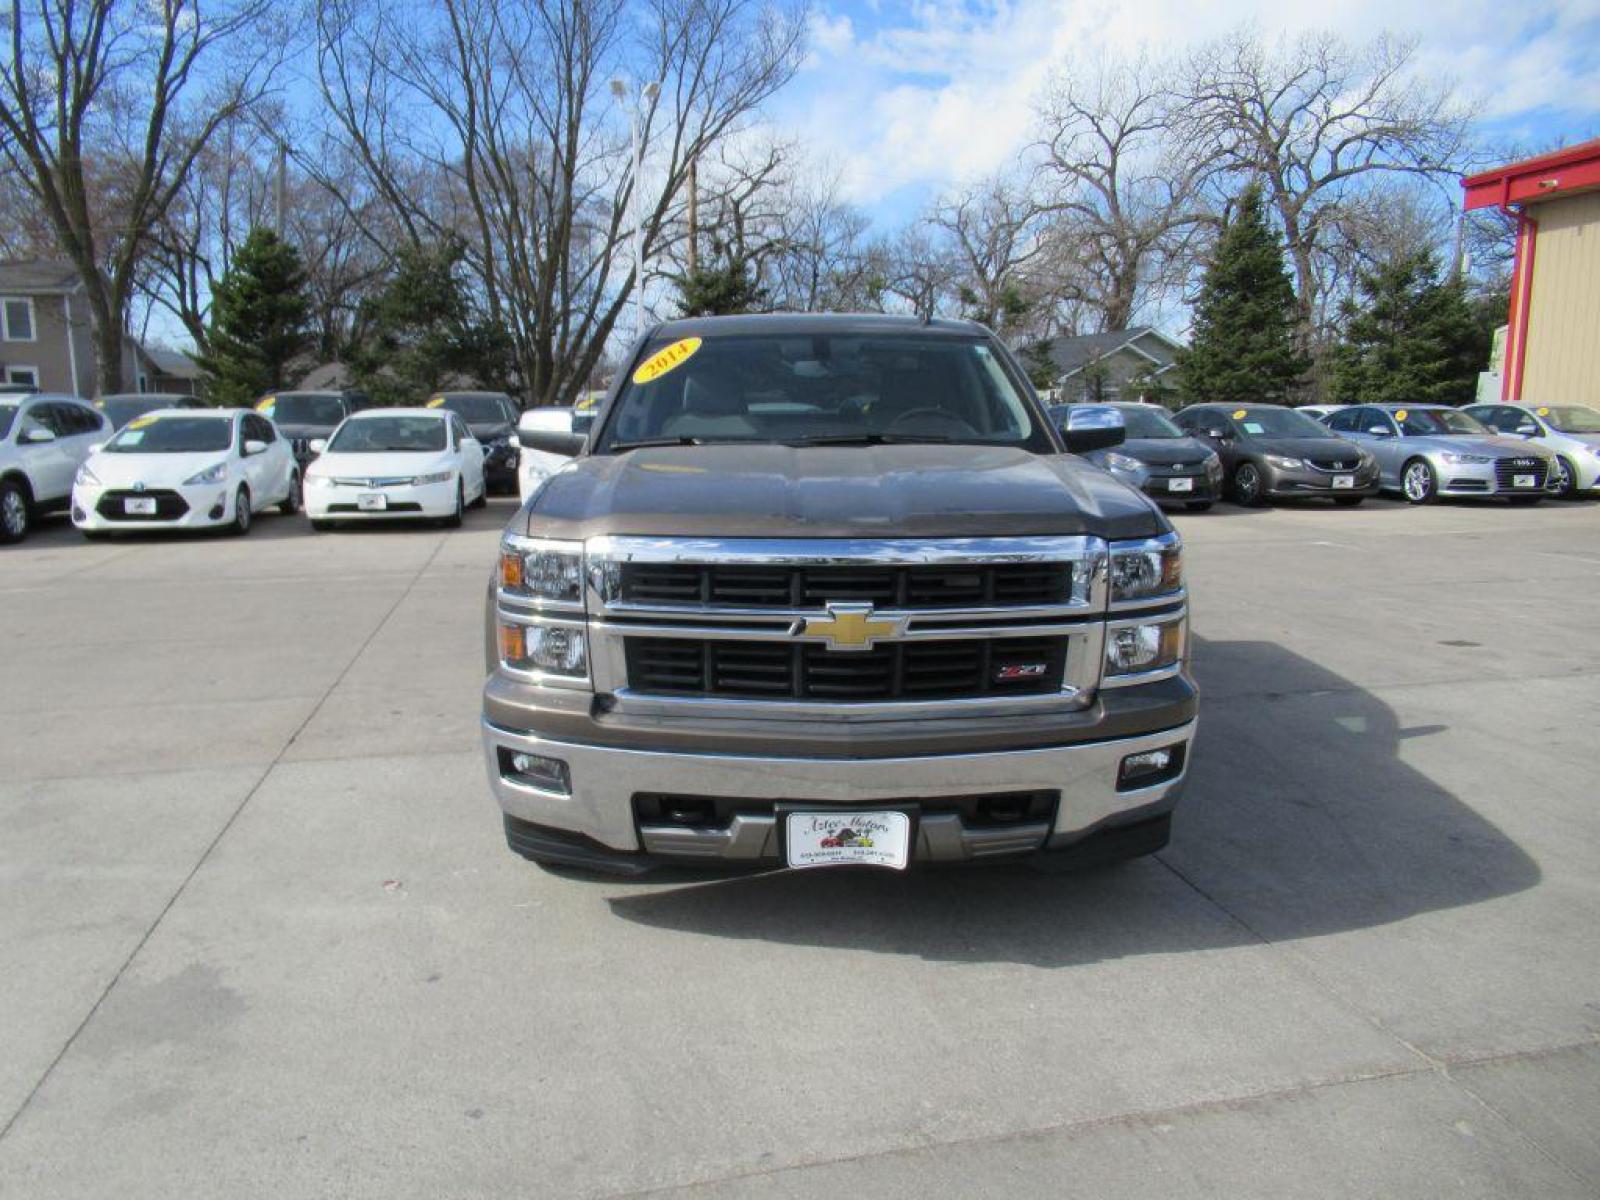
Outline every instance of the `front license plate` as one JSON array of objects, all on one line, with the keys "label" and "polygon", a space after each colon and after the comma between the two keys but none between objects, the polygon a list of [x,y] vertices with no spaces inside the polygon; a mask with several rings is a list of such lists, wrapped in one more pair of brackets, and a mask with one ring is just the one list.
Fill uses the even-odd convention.
[{"label": "front license plate", "polygon": [[124,504],[125,513],[129,515],[155,515],[157,511],[157,503],[155,497],[130,497],[125,499]]},{"label": "front license plate", "polygon": [[359,511],[384,511],[387,507],[387,498],[385,494],[379,493],[358,494],[357,505]]},{"label": "front license plate", "polygon": [[1193,492],[1193,480],[1189,478],[1172,478],[1168,484],[1169,490],[1173,492]]},{"label": "front license plate", "polygon": [[1353,489],[1355,486],[1355,477],[1352,475],[1338,475],[1333,477],[1332,486],[1336,489]]},{"label": "front license plate", "polygon": [[786,814],[786,845],[788,866],[795,868],[841,865],[871,865],[903,870],[908,865],[911,824],[909,814],[897,811],[871,811],[867,812],[792,812]]},{"label": "front license plate", "polygon": [[1531,474],[1518,474],[1513,476],[1513,486],[1517,488],[1533,488],[1537,486],[1535,476]]}]

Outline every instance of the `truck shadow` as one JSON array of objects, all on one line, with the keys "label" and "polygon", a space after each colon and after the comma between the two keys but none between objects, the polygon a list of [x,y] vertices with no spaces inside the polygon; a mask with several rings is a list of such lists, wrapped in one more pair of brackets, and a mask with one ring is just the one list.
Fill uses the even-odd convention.
[{"label": "truck shadow", "polygon": [[710,880],[691,876],[683,886],[631,888],[608,899],[615,915],[641,924],[720,937],[915,955],[944,962],[1014,962],[1053,968],[1124,956],[1187,951],[1314,936],[1386,924],[1428,911],[1474,904],[1530,888],[1541,878],[1535,862],[1473,808],[1400,759],[1403,742],[1448,733],[1443,725],[1402,728],[1388,705],[1328,670],[1275,643],[1196,640],[1196,673],[1204,690],[1199,743],[1170,846],[1156,857],[1078,874],[1050,875],[1024,865],[889,873],[872,869],[774,873]]}]

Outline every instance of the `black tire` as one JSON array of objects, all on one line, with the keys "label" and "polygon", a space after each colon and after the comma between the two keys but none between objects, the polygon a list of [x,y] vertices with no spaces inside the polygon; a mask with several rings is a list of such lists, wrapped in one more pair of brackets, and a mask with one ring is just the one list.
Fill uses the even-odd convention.
[{"label": "black tire", "polygon": [[1414,458],[1406,462],[1402,468],[1400,481],[1402,497],[1409,503],[1415,505],[1433,504],[1438,498],[1438,486],[1437,475],[1429,462],[1422,458]]},{"label": "black tire", "polygon": [[1334,498],[1336,505],[1343,507],[1358,507],[1363,503],[1366,498],[1365,496],[1340,496]]},{"label": "black tire", "polygon": [[1196,513],[1208,512],[1213,506],[1213,501],[1193,501],[1191,502],[1186,502],[1184,506],[1187,512]]},{"label": "black tire", "polygon": [[31,491],[23,480],[11,478],[0,482],[0,543],[16,543],[25,539],[31,526],[33,515]]},{"label": "black tire", "polygon": [[1551,495],[1559,499],[1571,499],[1575,497],[1577,475],[1575,466],[1567,456],[1556,456],[1556,471],[1553,476]]},{"label": "black tire", "polygon": [[455,509],[454,513],[443,521],[444,527],[452,529],[460,528],[463,524],[465,507],[464,490],[464,483],[459,481],[458,485]]},{"label": "black tire", "polygon": [[248,534],[252,523],[252,519],[249,488],[241,484],[235,495],[235,516],[228,528],[229,535],[242,537]]},{"label": "black tire", "polygon": [[1235,502],[1244,507],[1261,507],[1266,503],[1265,486],[1260,469],[1256,464],[1247,461],[1239,465],[1233,476],[1233,495]]},{"label": "black tire", "polygon": [[299,512],[301,505],[301,483],[298,471],[291,473],[289,490],[285,498],[278,506],[281,513],[286,516],[293,516]]},{"label": "black tire", "polygon": [[86,540],[93,542],[104,542],[110,540],[111,536],[110,531],[98,530],[82,530],[81,532]]},{"label": "black tire", "polygon": [[334,522],[326,519],[312,519],[310,523],[314,532],[326,532],[334,530],[336,526]]},{"label": "black tire", "polygon": [[486,478],[479,496],[472,503],[470,507],[474,509],[482,509],[487,507],[488,501],[489,489],[487,480]]}]

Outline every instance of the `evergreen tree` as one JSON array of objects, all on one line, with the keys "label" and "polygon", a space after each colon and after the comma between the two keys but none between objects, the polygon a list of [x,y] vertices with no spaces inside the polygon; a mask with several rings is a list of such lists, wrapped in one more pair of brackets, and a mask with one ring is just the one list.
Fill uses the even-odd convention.
[{"label": "evergreen tree", "polygon": [[1179,371],[1185,397],[1191,402],[1286,403],[1311,366],[1296,344],[1298,311],[1279,236],[1267,221],[1259,188],[1252,183],[1238,198],[1235,212],[1222,233],[1204,277],[1196,307],[1191,348],[1180,358]]},{"label": "evergreen tree", "polygon": [[356,382],[380,405],[417,404],[458,377],[470,378],[485,387],[507,390],[512,362],[512,341],[503,326],[480,318],[462,277],[463,243],[453,239],[441,243],[403,246],[397,253],[394,272],[384,287],[363,306],[363,332],[349,355]]},{"label": "evergreen tree", "polygon": [[266,227],[254,227],[237,251],[213,293],[207,351],[198,361],[209,379],[211,400],[222,406],[247,404],[265,392],[284,387],[287,365],[308,345],[307,328],[310,307],[305,288],[306,278],[297,250]]},{"label": "evergreen tree", "polygon": [[1346,319],[1345,335],[1333,353],[1332,396],[1337,402],[1353,404],[1405,403],[1458,405],[1471,402],[1487,356],[1483,330],[1460,282],[1439,282],[1437,262],[1430,250],[1402,256],[1358,277],[1359,299],[1347,300],[1341,308]]},{"label": "evergreen tree", "polygon": [[679,304],[685,316],[709,316],[738,314],[762,310],[766,301],[766,291],[753,276],[745,260],[736,254],[729,254],[719,263],[698,265],[695,270],[678,278]]}]

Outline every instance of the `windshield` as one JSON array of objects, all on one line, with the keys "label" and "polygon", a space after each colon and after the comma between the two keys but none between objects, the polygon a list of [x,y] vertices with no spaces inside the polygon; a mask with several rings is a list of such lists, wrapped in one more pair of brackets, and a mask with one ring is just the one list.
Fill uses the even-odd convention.
[{"label": "windshield", "polygon": [[1054,447],[993,349],[981,340],[956,336],[884,334],[775,333],[654,343],[647,350],[613,406],[599,450],[621,451],[643,444],[764,442],[794,445],[894,442],[949,442],[1015,445],[1049,453]]},{"label": "windshield", "polygon": [[439,451],[446,449],[446,421],[425,416],[386,416],[354,419],[345,422],[328,446],[329,452],[348,453],[420,452]]},{"label": "windshield", "polygon": [[1333,433],[1311,417],[1292,409],[1266,406],[1252,407],[1247,406],[1230,412],[1230,417],[1238,428],[1249,436],[1320,438],[1329,439],[1336,437]]},{"label": "windshield", "polygon": [[307,394],[283,393],[262,401],[257,409],[279,424],[321,426],[334,426],[344,419],[346,412],[342,399],[334,396]]},{"label": "windshield", "polygon": [[509,399],[490,395],[453,395],[442,397],[442,405],[430,402],[429,407],[443,407],[456,413],[470,424],[503,423],[513,421]]},{"label": "windshield", "polygon": [[1559,432],[1571,434],[1593,434],[1600,433],[1600,412],[1584,406],[1541,406],[1535,410],[1540,417],[1544,419],[1549,426]]},{"label": "windshield", "polygon": [[0,442],[8,437],[19,409],[18,404],[0,402]]},{"label": "windshield", "polygon": [[1127,438],[1160,439],[1187,437],[1170,419],[1164,412],[1150,405],[1131,405],[1115,409],[1124,419]]},{"label": "windshield", "polygon": [[1392,414],[1400,426],[1404,436],[1440,436],[1483,435],[1491,432],[1486,427],[1468,414],[1452,409],[1431,408],[1427,409],[1396,409]]},{"label": "windshield", "polygon": [[164,399],[141,396],[129,396],[127,397],[107,397],[97,402],[97,406],[112,423],[114,427],[120,428],[136,417],[159,408],[169,407],[169,403]]},{"label": "windshield", "polygon": [[139,416],[130,421],[105,447],[107,453],[186,453],[226,451],[233,441],[233,419],[228,417],[186,416]]}]

